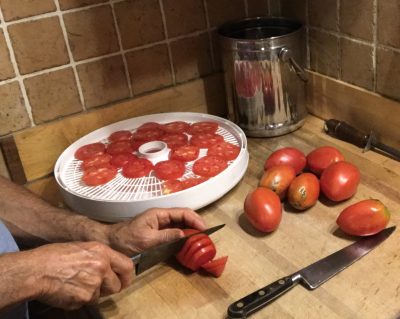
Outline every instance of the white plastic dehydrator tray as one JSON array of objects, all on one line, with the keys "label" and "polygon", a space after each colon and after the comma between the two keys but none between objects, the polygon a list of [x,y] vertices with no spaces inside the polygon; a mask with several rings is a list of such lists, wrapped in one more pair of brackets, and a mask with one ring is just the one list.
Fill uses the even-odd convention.
[{"label": "white plastic dehydrator tray", "polygon": [[[243,131],[235,124],[225,119],[207,114],[175,112],[156,114],[138,117],[126,120],[109,125],[92,132],[73,143],[61,154],[55,165],[54,174],[66,204],[72,209],[91,218],[108,222],[116,222],[130,218],[150,208],[159,207],[165,208],[172,207],[188,207],[195,210],[203,207],[213,202],[221,197],[234,187],[242,178],[247,168],[249,157],[246,137]],[[94,187],[85,185],[82,181],[83,172],[80,167],[81,162],[75,159],[74,154],[77,149],[84,145],[97,142],[108,143],[107,137],[115,131],[124,130],[134,131],[138,127],[147,122],[157,122],[161,124],[175,121],[184,121],[188,123],[207,121],[217,122],[219,126],[217,133],[223,136],[226,141],[239,146],[241,150],[237,158],[229,163],[228,167],[222,172],[199,185],[168,195],[163,194],[163,181],[154,176],[154,172],[143,178],[126,178],[119,172],[115,178],[106,184]],[[147,158],[155,164],[160,161],[168,159],[168,152],[164,152],[157,157]],[[181,179],[189,177],[195,177],[191,169],[194,162],[188,162],[185,173]],[[201,149],[199,158],[206,155],[207,149]]]}]

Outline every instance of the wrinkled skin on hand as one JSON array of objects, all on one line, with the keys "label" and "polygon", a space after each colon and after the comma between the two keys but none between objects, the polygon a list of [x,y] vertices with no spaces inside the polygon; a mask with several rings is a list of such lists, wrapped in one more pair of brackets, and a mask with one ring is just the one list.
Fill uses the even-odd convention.
[{"label": "wrinkled skin on hand", "polygon": [[127,257],[102,244],[95,242],[88,242],[82,243],[78,243],[58,244],[46,245],[36,249],[29,251],[29,262],[34,275],[38,277],[41,290],[38,300],[55,307],[71,310],[79,308],[85,304],[97,302],[100,296],[104,296],[115,293],[126,287],[132,282],[134,273],[132,261]]},{"label": "wrinkled skin on hand", "polygon": [[178,239],[184,236],[182,228],[192,228],[202,230],[206,229],[204,223],[201,217],[192,210],[187,208],[170,208],[166,209],[156,208],[148,210],[132,219],[127,221],[109,226],[108,233],[109,245],[113,248],[129,256],[130,256],[154,246],[167,242]]}]

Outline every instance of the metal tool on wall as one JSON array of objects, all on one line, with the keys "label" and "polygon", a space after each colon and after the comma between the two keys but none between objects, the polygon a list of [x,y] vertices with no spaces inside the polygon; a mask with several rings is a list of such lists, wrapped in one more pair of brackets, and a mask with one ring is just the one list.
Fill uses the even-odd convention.
[{"label": "metal tool on wall", "polygon": [[400,161],[400,150],[394,148],[378,141],[373,131],[368,134],[366,134],[358,130],[345,122],[334,119],[330,119],[325,122],[324,129],[326,133],[334,137],[353,144],[360,147],[364,149],[364,152],[371,149],[388,154],[393,158]]}]

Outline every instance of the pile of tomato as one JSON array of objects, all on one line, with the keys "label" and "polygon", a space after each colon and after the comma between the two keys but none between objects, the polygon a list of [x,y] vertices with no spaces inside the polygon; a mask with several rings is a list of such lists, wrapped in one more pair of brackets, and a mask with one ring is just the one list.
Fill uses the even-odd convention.
[{"label": "pile of tomato", "polygon": [[[140,178],[152,174],[163,182],[163,194],[169,194],[195,186],[220,173],[228,167],[228,163],[236,158],[240,152],[239,147],[224,140],[222,135],[217,134],[218,123],[209,121],[190,123],[181,121],[165,123],[147,122],[132,131],[128,130],[117,131],[110,134],[106,143],[99,142],[85,145],[79,148],[75,153],[75,158],[83,162],[80,167],[83,171],[82,181],[89,186],[96,186],[104,184],[115,178],[119,171],[126,178]],[[166,143],[169,150],[169,160],[154,163],[140,156],[138,150],[141,145],[153,141],[161,141]],[[190,166],[195,177],[182,178]],[[206,156],[199,158],[200,149],[206,149]],[[186,164],[194,161],[193,166]]]},{"label": "pile of tomato", "polygon": [[[259,187],[249,193],[244,201],[244,211],[250,223],[258,230],[264,232],[271,232],[277,229],[281,221],[282,215],[282,201],[286,200],[296,210],[305,210],[315,205],[322,194],[332,202],[341,202],[349,199],[356,193],[360,180],[360,171],[356,166],[346,160],[338,149],[328,146],[324,146],[315,149],[306,156],[302,151],[293,147],[282,148],[272,153],[266,160],[264,166],[264,173],[259,183]],[[348,234],[362,236],[368,236],[379,232],[387,226],[390,218],[390,213],[383,203],[376,199],[367,199],[346,207],[339,215],[336,222],[341,229]]]}]

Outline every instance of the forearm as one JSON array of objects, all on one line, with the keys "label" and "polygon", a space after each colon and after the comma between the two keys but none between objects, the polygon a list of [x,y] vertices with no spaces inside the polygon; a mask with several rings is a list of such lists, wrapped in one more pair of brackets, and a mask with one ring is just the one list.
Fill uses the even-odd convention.
[{"label": "forearm", "polygon": [[0,176],[0,218],[6,224],[13,235],[21,242],[25,245],[30,246],[50,242],[83,241],[96,240],[107,244],[108,233],[107,233],[108,227],[81,215],[76,214],[67,210],[57,208],[44,201],[26,189],[20,187]]}]

